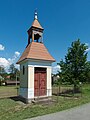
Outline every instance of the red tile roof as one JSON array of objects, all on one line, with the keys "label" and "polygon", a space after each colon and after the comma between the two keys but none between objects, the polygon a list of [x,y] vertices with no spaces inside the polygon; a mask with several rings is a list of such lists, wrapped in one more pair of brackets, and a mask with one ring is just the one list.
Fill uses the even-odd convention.
[{"label": "red tile roof", "polygon": [[31,59],[44,60],[50,61],[54,62],[55,60],[49,53],[47,49],[46,48],[43,43],[33,42],[31,43],[27,46],[27,47],[18,61],[17,64],[26,59]]}]

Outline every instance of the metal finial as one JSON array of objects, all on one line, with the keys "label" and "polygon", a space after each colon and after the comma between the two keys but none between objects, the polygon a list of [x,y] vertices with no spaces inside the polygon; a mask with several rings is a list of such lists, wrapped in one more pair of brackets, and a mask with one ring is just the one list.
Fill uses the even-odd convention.
[{"label": "metal finial", "polygon": [[34,19],[38,19],[37,10],[36,8],[34,15]]}]

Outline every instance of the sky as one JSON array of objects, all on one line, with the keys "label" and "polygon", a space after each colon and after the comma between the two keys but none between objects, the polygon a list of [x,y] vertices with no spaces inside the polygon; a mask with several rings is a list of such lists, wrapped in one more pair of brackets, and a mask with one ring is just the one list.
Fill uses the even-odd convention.
[{"label": "sky", "polygon": [[27,31],[30,27],[34,19],[34,12],[37,7],[38,15],[38,19],[44,30],[43,40],[46,47],[50,53],[56,60],[56,62],[52,64],[53,68],[53,73],[57,73],[55,72],[59,69],[59,65],[58,67],[57,64],[62,58],[63,60],[65,56],[69,47],[70,47],[71,43],[79,38],[82,44],[83,43],[84,43],[88,45],[88,59],[90,62],[90,0],[0,0],[0,65],[4,65],[7,68],[11,63],[15,64],[23,52],[27,44],[28,40],[28,36]]}]

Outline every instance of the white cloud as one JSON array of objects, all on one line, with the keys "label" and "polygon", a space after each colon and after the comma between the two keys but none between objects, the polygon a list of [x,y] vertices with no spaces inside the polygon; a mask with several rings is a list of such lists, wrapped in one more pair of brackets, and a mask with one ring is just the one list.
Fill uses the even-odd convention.
[{"label": "white cloud", "polygon": [[5,48],[1,43],[0,46],[0,50],[4,50]]},{"label": "white cloud", "polygon": [[89,43],[85,43],[86,47],[87,45],[88,47],[86,50],[86,52],[89,52],[90,50]]},{"label": "white cloud", "polygon": [[20,56],[20,52],[16,51],[13,56],[12,58],[8,58],[8,60],[11,64],[15,62],[18,57]]},{"label": "white cloud", "polygon": [[20,65],[19,64],[15,64],[15,67],[20,70]]},{"label": "white cloud", "polygon": [[4,66],[5,68],[9,66],[10,64],[10,63],[6,58],[2,58],[1,56],[0,61],[0,66]]},{"label": "white cloud", "polygon": [[87,43],[84,44],[87,46],[89,46],[89,44]]},{"label": "white cloud", "polygon": [[9,63],[11,64],[15,61],[14,60],[13,58],[8,58]]},{"label": "white cloud", "polygon": [[56,74],[59,70],[60,72],[60,66],[58,65],[54,66],[52,69],[52,73]]},{"label": "white cloud", "polygon": [[0,57],[0,66],[4,66],[7,72],[8,72],[8,67],[9,69],[10,64],[14,63],[15,67],[18,68],[19,68],[19,65],[16,65],[17,58],[20,56],[20,52],[16,51],[13,56],[12,58],[8,58],[8,59]]},{"label": "white cloud", "polygon": [[89,52],[90,50],[90,46],[87,50],[86,48],[86,52]]},{"label": "white cloud", "polygon": [[16,51],[15,54],[17,57],[20,55],[20,52]]},{"label": "white cloud", "polygon": [[17,59],[20,55],[20,52],[16,51],[14,54],[13,58],[12,59],[12,60],[16,60],[16,57]]}]

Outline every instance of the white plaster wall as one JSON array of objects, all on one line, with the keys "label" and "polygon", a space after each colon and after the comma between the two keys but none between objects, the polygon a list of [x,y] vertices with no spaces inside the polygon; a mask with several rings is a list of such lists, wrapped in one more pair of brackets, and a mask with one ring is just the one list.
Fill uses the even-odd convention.
[{"label": "white plaster wall", "polygon": [[28,63],[28,65],[36,67],[47,67],[52,65],[52,63],[48,61],[35,60],[29,60]]},{"label": "white plaster wall", "polygon": [[28,66],[28,98],[34,98],[34,67],[32,66]]},{"label": "white plaster wall", "polygon": [[[26,62],[24,62],[20,64],[20,82],[19,95],[27,99],[28,97],[28,87],[27,89],[28,85],[28,75],[27,77],[28,73],[28,63]],[[23,76],[23,65],[25,68],[25,74]]]},{"label": "white plaster wall", "polygon": [[19,90],[19,95],[27,99],[28,97],[28,90],[29,89],[20,87]]},{"label": "white plaster wall", "polygon": [[[27,88],[28,86],[28,64],[26,63],[22,63],[20,66],[20,87],[22,87]],[[23,65],[25,68],[25,74],[23,76]]]},{"label": "white plaster wall", "polygon": [[51,69],[52,71],[51,67],[47,67],[47,96],[52,96],[52,88],[51,81],[52,83],[51,78]]},{"label": "white plaster wall", "polygon": [[[45,96],[52,96],[52,92],[51,81],[51,62],[47,61],[33,60],[28,60],[28,61],[21,63],[20,68],[20,72],[21,70],[20,75],[20,90],[19,95],[20,95],[25,98],[28,99],[33,99],[34,97],[34,68],[37,67],[42,67],[47,69],[47,82],[46,80],[47,86],[47,95]],[[23,76],[23,64],[25,67],[25,73]]]}]

